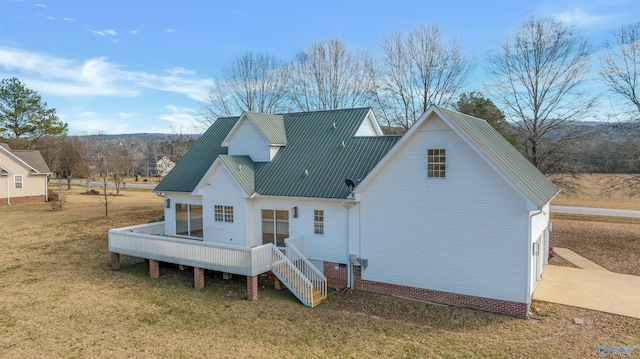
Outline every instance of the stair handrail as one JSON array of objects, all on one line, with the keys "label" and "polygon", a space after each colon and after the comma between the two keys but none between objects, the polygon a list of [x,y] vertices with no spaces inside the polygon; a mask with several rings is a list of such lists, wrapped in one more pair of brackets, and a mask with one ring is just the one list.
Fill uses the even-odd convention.
[{"label": "stair handrail", "polygon": [[301,252],[296,246],[296,242],[301,242],[301,248],[304,243],[304,239],[302,235],[285,239],[286,256],[302,273],[306,277],[312,282],[313,286],[321,292],[324,298],[327,294],[327,280],[320,270],[315,267]]},{"label": "stair handrail", "polygon": [[[281,282],[304,304],[308,306],[313,306],[313,284],[275,245],[272,245],[272,252],[274,258],[272,262],[272,271]],[[277,263],[285,263],[288,270],[286,273],[281,273],[276,266]]]}]

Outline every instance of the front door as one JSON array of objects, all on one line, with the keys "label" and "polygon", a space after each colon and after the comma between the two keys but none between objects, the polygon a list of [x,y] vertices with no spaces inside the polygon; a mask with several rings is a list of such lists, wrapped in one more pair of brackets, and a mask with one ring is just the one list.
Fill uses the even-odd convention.
[{"label": "front door", "polygon": [[289,212],[286,210],[262,209],[262,234],[263,244],[272,243],[279,247],[285,247],[284,240],[289,237]]}]

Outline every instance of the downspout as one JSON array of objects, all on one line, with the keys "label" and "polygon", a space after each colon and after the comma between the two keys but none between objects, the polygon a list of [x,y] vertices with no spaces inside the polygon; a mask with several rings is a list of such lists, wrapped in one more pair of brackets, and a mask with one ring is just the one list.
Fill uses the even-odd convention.
[{"label": "downspout", "polygon": [[[346,218],[347,224],[346,228],[347,250],[347,254],[349,257],[350,248],[349,231],[350,233],[349,209],[355,205],[355,202],[342,202],[342,206],[346,208]],[[353,266],[350,260],[348,260],[347,267],[347,285],[350,289],[354,289],[354,279]]]},{"label": "downspout", "polygon": [[7,205],[11,205],[10,198],[10,188],[9,184],[10,180],[9,181],[9,176],[8,174],[6,175],[7,181],[7,186],[6,184],[7,190]]},{"label": "downspout", "polygon": [[532,293],[531,282],[531,273],[532,247],[531,248],[532,240],[531,236],[532,224],[532,218],[539,215],[543,213],[543,209],[539,209],[539,211],[535,212],[529,214],[528,218],[527,229],[527,257],[527,269],[526,273],[527,293],[527,315],[533,315],[530,309]]},{"label": "downspout", "polygon": [[48,196],[48,186],[49,176],[51,175],[47,174],[46,176],[45,187],[45,201],[47,202],[49,201]]}]

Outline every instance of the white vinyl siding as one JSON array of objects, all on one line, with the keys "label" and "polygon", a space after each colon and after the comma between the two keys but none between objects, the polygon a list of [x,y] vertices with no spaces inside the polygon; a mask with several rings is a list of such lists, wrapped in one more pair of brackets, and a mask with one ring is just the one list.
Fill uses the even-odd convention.
[{"label": "white vinyl siding", "polygon": [[[360,194],[361,208],[354,207],[361,220],[359,232],[351,230],[360,240],[351,240],[352,252],[368,260],[369,267],[363,271],[363,279],[469,295],[521,302],[527,302],[527,229],[528,214],[525,201],[440,119],[434,117],[415,133],[415,137],[399,150],[382,172],[378,174]],[[428,178],[425,163],[426,148],[446,148],[447,164],[453,169],[447,172],[447,181],[433,181]],[[400,186],[401,190],[388,190]]]},{"label": "white vinyl siding", "polygon": [[246,155],[251,157],[254,162],[269,162],[277,150],[273,150],[267,140],[261,132],[255,127],[251,121],[245,120],[239,127],[229,142],[228,151],[228,155]]},{"label": "white vinyl siding", "polygon": [[[246,233],[246,218],[245,214],[246,206],[246,193],[239,185],[228,171],[220,163],[203,187],[203,204],[204,218],[208,219],[204,224],[204,240],[218,243],[247,246]],[[222,221],[216,220],[216,205],[221,206],[222,213]]]},{"label": "white vinyl siding", "polygon": [[[176,211],[178,204],[183,205],[202,205],[202,200],[200,196],[196,196],[185,194],[166,193],[165,196],[165,204],[164,208],[165,220],[165,233],[169,235],[179,235],[178,231],[183,233],[186,226],[188,232],[188,226],[187,222],[180,222],[182,227],[178,228],[176,226]],[[167,201],[169,201],[169,207],[166,206]]]}]

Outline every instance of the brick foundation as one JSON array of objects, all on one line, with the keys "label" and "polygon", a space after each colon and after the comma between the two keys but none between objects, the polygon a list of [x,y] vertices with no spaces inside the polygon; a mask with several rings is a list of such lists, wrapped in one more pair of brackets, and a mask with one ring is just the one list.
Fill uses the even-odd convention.
[{"label": "brick foundation", "polygon": [[348,270],[347,265],[331,262],[324,262],[323,269],[324,274],[327,279],[327,285],[331,287],[335,287],[341,289],[346,287],[348,282]]},{"label": "brick foundation", "polygon": [[[17,204],[28,203],[33,203],[46,202],[45,199],[46,199],[44,195],[39,195],[41,196],[35,196],[15,197],[11,197],[10,199],[11,205]],[[7,198],[0,198],[0,206],[7,205],[8,203]]]},{"label": "brick foundation", "polygon": [[527,304],[523,303],[466,295],[412,287],[366,280],[361,279],[361,267],[354,267],[354,285],[355,289],[397,296],[412,299],[438,303],[482,310],[522,318],[527,318]]},{"label": "brick foundation", "polygon": [[194,289],[196,290],[200,290],[205,287],[204,286],[204,269],[196,267],[193,268],[194,274]]},{"label": "brick foundation", "polygon": [[120,254],[118,253],[111,253],[111,266],[113,270],[119,270],[121,266],[120,259]]},{"label": "brick foundation", "polygon": [[257,301],[258,299],[258,288],[259,290],[258,281],[258,276],[247,276],[247,300],[250,301]]},{"label": "brick foundation", "polygon": [[149,265],[150,277],[156,279],[154,278],[159,278],[160,269],[159,266],[159,261],[150,259],[149,261]]}]

